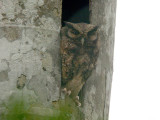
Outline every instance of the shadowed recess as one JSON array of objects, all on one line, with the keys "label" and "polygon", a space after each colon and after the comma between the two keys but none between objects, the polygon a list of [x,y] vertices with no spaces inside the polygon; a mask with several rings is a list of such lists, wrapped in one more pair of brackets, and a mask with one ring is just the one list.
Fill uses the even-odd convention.
[{"label": "shadowed recess", "polygon": [[83,22],[85,23],[89,23],[89,0],[63,0],[62,7],[62,26],[64,26],[64,25],[63,21],[67,21],[75,23],[79,23]]}]

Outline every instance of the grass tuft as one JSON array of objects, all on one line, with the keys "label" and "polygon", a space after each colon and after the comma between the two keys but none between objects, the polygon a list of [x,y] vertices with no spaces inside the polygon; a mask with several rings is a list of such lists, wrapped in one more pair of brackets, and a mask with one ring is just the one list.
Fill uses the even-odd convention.
[{"label": "grass tuft", "polygon": [[[22,96],[20,97],[12,97],[14,96],[10,97],[7,103],[8,104],[3,104],[3,107],[6,109],[5,112],[1,113],[0,118],[0,120],[71,120],[73,119],[78,120],[82,120],[81,118],[82,114],[79,109],[74,103],[72,99],[68,98],[67,98],[64,100],[60,100],[52,105],[54,106],[50,108],[46,108],[44,106],[31,104],[26,101]],[[34,108],[40,108],[40,113],[45,113],[47,109],[48,110],[53,111],[53,114],[50,115],[46,114],[36,114],[37,111],[32,112],[32,108],[36,107]],[[41,108],[45,108],[45,109],[41,109]]]}]

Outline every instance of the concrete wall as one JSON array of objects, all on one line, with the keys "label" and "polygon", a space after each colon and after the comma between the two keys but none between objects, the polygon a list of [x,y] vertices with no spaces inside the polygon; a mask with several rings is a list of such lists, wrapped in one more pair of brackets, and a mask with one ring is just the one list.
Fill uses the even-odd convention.
[{"label": "concrete wall", "polygon": [[[47,106],[53,101],[59,99],[60,85],[61,78],[60,74],[59,45],[59,33],[61,25],[61,0],[0,0],[0,103],[5,102],[7,98],[18,90],[23,91],[33,97]],[[82,91],[82,110],[84,113],[85,120],[108,120],[109,106],[111,88],[113,68],[113,57],[115,22],[116,0],[90,0],[90,6],[91,16],[90,14],[91,23],[100,26],[100,34],[101,44],[100,53],[96,69],[91,76],[84,87]]]},{"label": "concrete wall", "polygon": [[38,99],[46,105],[52,101],[57,100],[59,97],[60,80],[59,57],[59,33],[61,25],[61,0],[0,0],[0,101],[2,102],[15,91],[19,88],[34,94]]},{"label": "concrete wall", "polygon": [[116,8],[116,0],[90,0],[90,18],[91,24],[98,25],[100,28],[100,32],[99,30],[100,36],[100,43],[101,41],[99,58],[97,64],[96,69],[92,74],[92,75],[87,82],[84,88],[82,93],[83,99],[83,105],[84,103],[83,109],[85,116],[85,120],[108,120],[109,110],[110,98],[111,88],[113,69],[113,58],[114,42],[115,28]]}]

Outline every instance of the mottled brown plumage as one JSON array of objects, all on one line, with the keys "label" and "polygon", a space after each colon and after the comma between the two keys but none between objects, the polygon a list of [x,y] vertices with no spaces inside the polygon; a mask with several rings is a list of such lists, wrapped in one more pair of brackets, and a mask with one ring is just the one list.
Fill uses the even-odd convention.
[{"label": "mottled brown plumage", "polygon": [[99,40],[98,33],[97,31],[98,27],[90,24],[83,23],[79,23],[75,24],[75,23],[66,22],[66,26],[61,29],[61,43],[60,50],[61,54],[62,74],[62,85],[65,90],[63,91],[69,91],[71,97],[79,104],[77,98],[78,100],[78,94],[81,89],[91,74],[95,67],[98,56],[99,50]]}]

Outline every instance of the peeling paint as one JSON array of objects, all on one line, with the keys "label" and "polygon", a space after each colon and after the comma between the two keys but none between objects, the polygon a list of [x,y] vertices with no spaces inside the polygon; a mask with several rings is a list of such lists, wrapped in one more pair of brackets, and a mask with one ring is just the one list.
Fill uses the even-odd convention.
[{"label": "peeling paint", "polygon": [[[59,42],[58,37],[61,25],[61,11],[58,9],[58,13],[54,13],[54,8],[61,9],[61,1],[53,0],[1,0],[0,3],[0,64],[0,102],[5,101],[9,95],[13,92],[18,88],[23,88],[22,91],[30,89],[29,92],[34,92],[41,102],[45,104],[45,105],[49,104],[53,100],[59,99],[60,77],[60,72],[58,68],[58,64],[57,61],[58,57],[57,53],[59,53]],[[42,85],[40,88],[37,84]]]},{"label": "peeling paint", "polygon": [[6,81],[10,80],[8,78],[8,72],[6,71],[1,71],[0,74],[0,82]]},{"label": "peeling paint", "polygon": [[12,42],[9,42],[6,38],[2,38],[1,40],[0,38],[0,60],[4,60],[3,59],[9,60],[11,55],[11,54],[18,53],[19,45],[20,47],[20,42],[19,41],[15,41],[11,43]]},{"label": "peeling paint", "polygon": [[61,10],[60,7],[61,9],[60,5],[57,4],[61,4],[61,1],[57,2],[59,1],[45,0],[44,1],[44,5],[40,6],[39,5],[39,9],[38,13],[40,17],[44,15],[44,16],[48,17],[49,16],[56,15],[54,16],[59,16],[60,18],[61,14]]},{"label": "peeling paint", "polygon": [[26,76],[22,74],[19,78],[18,76],[17,85],[18,90],[19,89],[22,89],[25,85],[26,80]]},{"label": "peeling paint", "polygon": [[12,42],[18,39],[21,39],[21,30],[17,27],[4,27],[3,29],[5,34],[4,38],[5,36],[9,42]]}]

